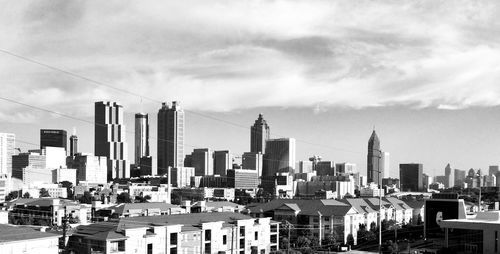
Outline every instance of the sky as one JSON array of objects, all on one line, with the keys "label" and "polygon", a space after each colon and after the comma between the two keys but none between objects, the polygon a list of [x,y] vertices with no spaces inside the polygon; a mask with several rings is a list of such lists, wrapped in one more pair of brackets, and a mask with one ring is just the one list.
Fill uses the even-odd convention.
[{"label": "sky", "polygon": [[[133,116],[137,111],[151,114],[151,132],[156,133],[156,114],[163,101],[179,100],[186,111],[186,142],[188,151],[194,147],[229,149],[236,155],[249,150],[249,127],[261,112],[269,123],[273,137],[293,137],[297,139],[297,160],[305,160],[312,155],[321,155],[324,160],[356,162],[360,172],[366,173],[366,154],[368,138],[375,127],[381,141],[381,148],[391,154],[391,176],[398,177],[398,163],[423,162],[425,172],[431,175],[443,174],[447,163],[459,169],[484,168],[500,162],[500,84],[500,21],[497,17],[500,10],[499,1],[438,1],[401,1],[261,0],[109,1],[21,0],[2,4],[0,11],[0,132],[14,132],[17,136],[18,146],[27,149],[38,145],[39,128],[64,128],[70,133],[76,128],[82,151],[93,152],[93,127],[87,121],[93,121],[93,102],[103,100],[118,101],[125,107],[128,132],[129,158],[133,159]],[[155,134],[151,140],[153,156],[156,150]],[[36,108],[42,108],[62,114],[47,113]]]}]

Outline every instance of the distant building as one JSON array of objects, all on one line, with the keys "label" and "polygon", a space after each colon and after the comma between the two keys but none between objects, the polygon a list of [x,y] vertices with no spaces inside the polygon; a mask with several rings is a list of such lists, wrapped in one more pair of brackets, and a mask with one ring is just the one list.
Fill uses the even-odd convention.
[{"label": "distant building", "polygon": [[46,168],[46,162],[45,155],[44,155],[39,152],[29,152],[25,153],[21,153],[12,156],[12,177],[23,180],[23,169],[27,167],[37,168],[44,169]]},{"label": "distant building", "polygon": [[452,170],[452,169],[449,162],[445,168],[445,182],[443,183],[445,186],[445,188],[450,188],[454,186],[455,184],[454,170]]},{"label": "distant building", "polygon": [[107,158],[103,156],[95,156],[90,154],[86,154],[78,153],[73,157],[69,157],[66,165],[70,168],[75,168],[77,171],[77,182],[83,182],[99,184],[103,184],[107,183],[107,177],[108,167]]},{"label": "distant building", "polygon": [[313,171],[313,162],[311,161],[299,161],[298,164],[298,172],[296,173],[312,173]]},{"label": "distant building", "polygon": [[489,168],[489,175],[493,175],[498,176],[499,172],[500,172],[499,167],[498,165],[490,165]]},{"label": "distant building", "polygon": [[423,164],[411,163],[409,164],[400,164],[400,185],[401,191],[411,191],[415,192],[424,191],[423,181]]},{"label": "distant building", "polygon": [[229,150],[224,150],[222,151],[214,151],[213,156],[213,158],[214,174],[218,175],[225,176],[227,170],[232,168],[232,164],[231,155]]},{"label": "distant building", "polygon": [[76,178],[77,174],[77,170],[76,169],[66,168],[58,168],[52,170],[52,183],[60,183],[66,181],[71,182],[74,186],[78,184]]},{"label": "distant building", "polygon": [[162,102],[162,107],[158,113],[158,137],[157,135],[158,143],[157,147],[158,149],[158,174],[163,175],[169,166],[174,168],[184,166],[184,158],[185,154],[184,145],[185,119],[185,115],[183,110],[180,106],[180,102],[173,101],[171,105]]},{"label": "distant building", "polygon": [[212,175],[214,174],[213,169],[213,161],[212,152],[210,149],[206,148],[200,148],[198,149],[194,149],[191,155],[192,161],[192,165],[195,169],[195,175],[198,176]]},{"label": "distant building", "polygon": [[367,168],[367,172],[368,182],[373,182],[379,184],[380,179],[384,178],[384,174],[383,169],[381,162],[383,158],[382,156],[382,152],[380,149],[380,141],[374,129],[368,143]]},{"label": "distant building", "polygon": [[357,171],[357,167],[356,164],[352,163],[345,162],[341,163],[336,163],[335,165],[335,169],[337,174],[343,174],[341,173],[351,174]]},{"label": "distant building", "polygon": [[267,123],[263,118],[262,113],[261,115],[260,113],[258,118],[255,122],[253,126],[251,126],[251,146],[250,151],[256,153],[264,153],[266,150],[266,141],[271,138],[270,137],[270,129]]},{"label": "distant building", "polygon": [[107,168],[108,170],[107,179],[110,180],[118,178],[126,178],[130,177],[130,165],[127,158],[128,158],[126,138],[126,132],[123,115],[123,106],[115,102],[101,102],[95,102],[95,131],[94,154],[97,156],[105,156],[107,159]]},{"label": "distant building", "polygon": [[266,141],[266,148],[264,157],[264,161],[263,176],[273,176],[279,172],[283,172],[294,173],[295,164],[296,148],[296,142],[294,138],[281,138],[279,139],[270,139]]},{"label": "distant building", "polygon": [[262,176],[263,164],[263,154],[259,152],[258,153],[252,152],[244,152],[242,156],[242,168],[245,169],[250,169],[255,170],[258,172],[258,176],[261,177]]},{"label": "distant building", "polygon": [[0,177],[3,176],[12,174],[12,156],[15,155],[15,134],[9,133],[0,133]]},{"label": "distant building", "polygon": [[71,135],[69,139],[70,143],[70,147],[69,156],[75,156],[78,152],[78,137],[75,135]]},{"label": "distant building", "polygon": [[142,157],[146,157],[150,155],[149,142],[149,119],[148,114],[141,113],[137,113],[135,116],[135,164],[139,164]]},{"label": "distant building", "polygon": [[336,174],[335,163],[332,161],[320,161],[318,162],[317,162],[315,167],[316,173],[319,176],[335,176]]},{"label": "distant building", "polygon": [[456,186],[463,186],[461,185],[465,182],[466,176],[466,171],[464,170],[455,169],[454,172],[454,182]]},{"label": "distant building", "polygon": [[400,184],[400,180],[396,178],[392,178],[388,177],[390,178],[383,178],[382,181],[382,186],[392,186],[394,185],[398,187],[399,189]]},{"label": "distant building", "polygon": [[430,176],[424,173],[422,175],[423,180],[422,178],[424,189],[424,191],[428,189],[429,189],[430,184],[434,183],[433,182],[433,178]]},{"label": "distant building", "polygon": [[382,156],[381,167],[384,173],[385,175],[385,173],[389,174],[390,170],[390,153],[386,152],[382,152]]},{"label": "distant building", "polygon": [[171,184],[175,187],[181,188],[190,186],[191,181],[191,177],[195,176],[195,168],[191,167],[176,167],[178,168],[173,168],[171,169],[171,173],[172,177]]},{"label": "distant building", "polygon": [[239,169],[232,169],[227,171],[227,175],[228,185],[229,188],[242,189],[257,189],[259,184],[259,179],[258,174],[255,170]]},{"label": "distant building", "polygon": [[59,147],[64,148],[65,152],[67,148],[67,133],[65,130],[47,129],[41,129],[40,132],[40,149],[44,149],[46,147]]}]

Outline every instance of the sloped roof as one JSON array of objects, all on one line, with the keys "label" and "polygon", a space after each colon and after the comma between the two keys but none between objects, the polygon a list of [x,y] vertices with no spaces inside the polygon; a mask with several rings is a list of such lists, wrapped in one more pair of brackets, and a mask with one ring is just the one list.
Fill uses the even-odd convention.
[{"label": "sloped roof", "polygon": [[98,240],[113,240],[124,239],[128,238],[118,229],[118,222],[103,222],[82,226],[78,226],[76,230],[72,235],[77,235]]},{"label": "sloped roof", "polygon": [[301,211],[301,210],[297,204],[291,203],[286,203],[281,206],[275,209],[283,209],[283,207],[285,207],[291,209],[295,211]]},{"label": "sloped roof", "polygon": [[[220,208],[225,207],[232,207],[237,208],[239,205],[235,203],[227,201],[210,201],[206,202],[206,207]],[[200,202],[196,202],[193,206],[194,207],[200,206]]]},{"label": "sloped roof", "polygon": [[246,207],[253,213],[259,213],[264,212],[273,211],[285,204],[289,206],[293,204],[300,209],[299,215],[318,215],[318,211],[324,216],[338,216],[347,214],[351,210],[352,206],[335,200],[307,200],[285,199],[277,199],[267,203],[261,203],[251,204]]},{"label": "sloped roof", "polygon": [[409,206],[414,209],[420,209],[424,206],[425,202],[425,201],[409,200],[405,200],[404,202]]},{"label": "sloped roof", "polygon": [[[380,210],[379,209],[379,198],[364,198],[364,199],[368,205],[369,204],[372,209],[376,211]],[[386,207],[387,208],[392,206],[392,204],[383,199],[382,200],[382,206]]]},{"label": "sloped roof", "polygon": [[17,241],[26,241],[34,239],[49,238],[56,238],[60,237],[60,235],[47,232],[42,232],[38,231],[33,228],[24,226],[17,226],[0,224],[0,243],[10,242]]},{"label": "sloped roof", "polygon": [[349,198],[351,199],[346,199],[340,200],[354,207],[358,212],[365,213],[373,213],[377,212],[376,210],[372,209],[370,205],[363,199],[359,198]]},{"label": "sloped roof", "polygon": [[171,208],[180,208],[180,206],[170,204],[162,202],[149,202],[147,203],[124,203],[109,207],[110,208],[106,208],[110,210],[112,209],[116,212],[114,213],[121,214],[125,213],[131,210],[142,210],[155,209],[159,209],[162,211],[167,211]]}]

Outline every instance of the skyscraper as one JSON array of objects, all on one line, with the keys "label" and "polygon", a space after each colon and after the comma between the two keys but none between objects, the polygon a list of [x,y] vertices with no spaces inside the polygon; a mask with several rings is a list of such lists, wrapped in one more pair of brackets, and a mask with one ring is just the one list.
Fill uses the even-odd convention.
[{"label": "skyscraper", "polygon": [[259,178],[261,175],[262,177],[263,161],[263,154],[259,152],[260,153],[250,152],[244,152],[242,156],[242,169],[246,169],[257,170]]},{"label": "skyscraper", "polygon": [[108,181],[117,178],[126,178],[130,177],[130,167],[128,160],[126,137],[126,133],[123,116],[123,106],[115,102],[96,102],[95,105],[95,156],[107,156]]},{"label": "skyscraper", "polygon": [[266,148],[264,158],[264,166],[262,176],[273,176],[279,172],[285,172],[294,173],[295,163],[296,147],[296,143],[294,138],[282,138],[278,139],[270,139],[266,141]]},{"label": "skyscraper", "polygon": [[445,186],[445,188],[450,188],[454,186],[455,184],[454,174],[453,174],[454,172],[451,167],[449,162],[445,168],[445,182],[443,183]]},{"label": "skyscraper", "polygon": [[191,155],[192,155],[192,165],[195,169],[195,175],[198,176],[213,175],[214,173],[212,152],[210,149],[206,148],[200,148],[198,149],[194,149]]},{"label": "skyscraper", "polygon": [[232,168],[232,162],[230,152],[231,151],[225,150],[221,151],[215,151],[213,156],[214,158],[214,174],[224,176],[227,174],[227,170]]},{"label": "skyscraper", "polygon": [[266,142],[270,137],[270,129],[267,123],[263,118],[262,113],[261,115],[260,113],[258,118],[255,122],[253,126],[251,126],[251,152],[259,152],[263,153],[266,149]]},{"label": "skyscraper", "polygon": [[423,176],[423,164],[410,163],[408,164],[400,164],[400,187],[402,191],[410,191],[417,192],[424,191]]},{"label": "skyscraper", "polygon": [[71,135],[69,139],[70,143],[70,156],[75,156],[78,152],[78,137],[75,135]]},{"label": "skyscraper", "polygon": [[162,103],[162,107],[158,113],[158,163],[157,163],[159,175],[167,173],[167,167],[182,167],[184,159],[184,112],[181,108],[179,102],[173,101],[171,106],[166,103]]},{"label": "skyscraper", "polygon": [[48,146],[49,147],[61,147],[67,150],[67,133],[65,130],[47,129],[41,129],[40,132],[40,149],[43,149]]},{"label": "skyscraper", "polygon": [[[383,178],[384,176],[383,168],[381,167],[382,153],[380,149],[380,141],[374,129],[368,143],[367,168],[367,176],[368,182],[373,182],[379,184],[379,179]],[[382,174],[379,177],[379,171]]]},{"label": "skyscraper", "polygon": [[135,164],[139,164],[142,157],[149,156],[149,129],[148,114],[138,113],[135,116]]},{"label": "skyscraper", "polygon": [[11,175],[12,173],[12,157],[15,153],[15,134],[7,133],[0,133],[0,178],[5,175]]}]

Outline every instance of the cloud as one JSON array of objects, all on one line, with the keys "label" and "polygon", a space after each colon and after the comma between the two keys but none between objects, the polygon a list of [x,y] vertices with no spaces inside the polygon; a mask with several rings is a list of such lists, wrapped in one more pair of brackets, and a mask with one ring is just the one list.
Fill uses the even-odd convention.
[{"label": "cloud", "polygon": [[[0,48],[139,94],[159,100],[181,100],[185,107],[195,110],[227,111],[257,107],[309,107],[318,114],[332,107],[349,107],[356,108],[389,106],[434,107],[442,109],[458,109],[477,106],[485,107],[499,105],[500,51],[500,21],[496,18],[500,5],[495,1],[321,1],[254,1],[250,0],[184,1],[50,1],[16,1],[0,11],[0,29],[4,31]],[[141,99],[5,55],[0,53],[0,80],[6,97],[60,111],[91,117],[93,101],[105,99],[121,101],[126,107],[137,108]],[[22,110],[21,106],[2,107],[8,110]],[[147,109],[155,110],[160,106],[153,102]],[[32,118],[20,115],[23,121]]]}]

